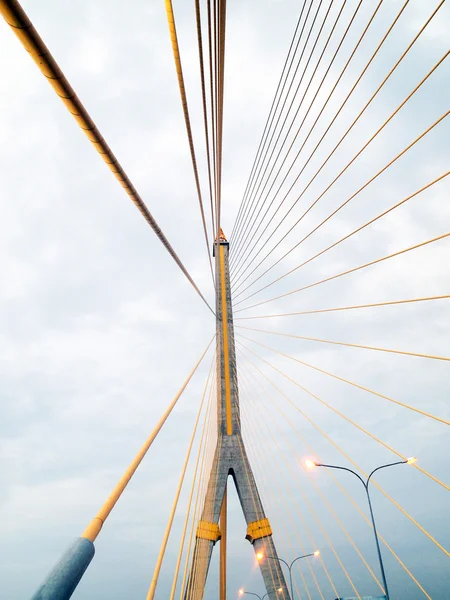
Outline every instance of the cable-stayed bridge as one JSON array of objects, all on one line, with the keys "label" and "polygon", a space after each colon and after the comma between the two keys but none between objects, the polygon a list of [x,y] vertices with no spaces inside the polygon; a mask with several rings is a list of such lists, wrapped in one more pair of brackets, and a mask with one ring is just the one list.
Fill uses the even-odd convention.
[{"label": "cable-stayed bridge", "polygon": [[[198,211],[208,268],[208,286],[199,284],[183,257],[183,248],[157,222],[152,201],[146,201],[119,160],[120,149],[110,147],[107,131],[101,131],[82,99],[33,22],[17,1],[0,0],[2,16],[168,253],[167,271],[179,269],[204,308],[204,322],[212,337],[200,357],[192,356],[193,367],[174,397],[165,399],[160,418],[108,498],[99,499],[99,510],[39,587],[37,581],[35,599],[70,598],[87,569],[95,569],[95,545],[104,527],[114,527],[114,509],[143,460],[164,460],[155,440],[169,425],[186,389],[206,365],[208,369],[176,489],[161,539],[151,541],[160,549],[149,573],[147,598],[163,597],[193,599],[251,594],[275,598],[404,597],[403,588],[418,598],[434,598],[425,573],[413,567],[398,532],[383,528],[383,510],[390,510],[410,533],[426,567],[444,579],[449,544],[432,518],[450,489],[444,471],[431,457],[439,455],[450,418],[445,391],[450,355],[443,333],[448,322],[449,152],[442,140],[449,132],[449,49],[429,34],[438,23],[450,30],[449,2],[364,2],[308,0],[298,3],[284,61],[236,215],[230,215],[226,165],[227,84],[234,77],[227,67],[229,16],[236,7],[224,0],[193,1],[188,13],[197,38],[198,81],[202,118],[195,131],[183,57],[194,49],[182,47],[178,36],[177,3],[166,0],[165,7],[186,138],[193,176],[186,202],[186,212]],[[235,487],[245,523],[244,532],[256,574],[234,587],[229,585],[234,556],[227,505]],[[169,569],[167,548],[176,533],[179,550],[170,565],[172,576],[162,592],[162,568]],[[210,560],[219,553],[219,573],[212,588]],[[399,500],[399,485],[417,496],[417,502]],[[428,431],[428,447],[417,441]],[[230,231],[223,225],[235,217]],[[361,540],[370,540],[370,554]],[[182,516],[181,528],[173,525]]]}]

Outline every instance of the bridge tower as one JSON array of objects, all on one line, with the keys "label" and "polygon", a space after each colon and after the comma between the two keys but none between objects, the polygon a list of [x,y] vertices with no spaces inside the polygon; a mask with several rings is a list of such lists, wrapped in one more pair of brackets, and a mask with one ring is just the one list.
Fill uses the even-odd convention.
[{"label": "bridge tower", "polygon": [[[185,600],[202,600],[213,548],[217,541],[221,539],[221,571],[220,599],[225,600],[226,594],[225,582],[226,562],[225,550],[226,546],[226,493],[228,476],[233,478],[247,525],[246,539],[252,544],[256,555],[262,553],[264,557],[277,557],[270,524],[265,514],[241,433],[241,428],[235,347],[228,255],[230,246],[221,229],[220,234],[214,245],[216,284],[216,333],[217,355],[217,444],[213,461],[202,514],[196,533],[196,540],[191,569],[185,592]],[[273,559],[263,559],[259,562],[266,589],[270,600],[291,600],[279,560]]]}]

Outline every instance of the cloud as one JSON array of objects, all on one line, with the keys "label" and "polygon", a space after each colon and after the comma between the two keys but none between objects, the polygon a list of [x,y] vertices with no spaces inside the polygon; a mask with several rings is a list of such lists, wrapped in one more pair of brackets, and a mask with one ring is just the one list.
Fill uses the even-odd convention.
[{"label": "cloud", "polygon": [[[0,168],[0,381],[2,409],[0,448],[1,578],[6,597],[29,597],[65,547],[90,521],[162,414],[214,333],[214,320],[5,24],[1,21]],[[115,2],[23,6],[209,302],[214,298],[163,4],[138,3],[131,9]],[[377,566],[371,529],[324,472],[316,470],[312,484],[299,465],[311,448],[324,460],[349,465],[344,456],[239,354],[244,435],[281,556],[294,556],[301,542],[308,551],[314,539],[341,594],[354,594],[301,490],[301,486],[361,593],[377,593],[377,587],[318,492],[322,492],[374,570]],[[237,337],[284,373],[399,451],[420,456],[419,465],[445,481],[448,437],[443,426],[242,339],[240,332],[280,351],[409,404],[448,418],[448,363],[246,332],[236,328]],[[143,596],[147,591],[212,356],[210,352],[98,537],[96,556],[74,598]],[[228,3],[224,136],[223,228],[230,235],[299,11],[296,2],[241,3]],[[237,323],[274,331],[447,355],[449,332],[446,301]],[[278,313],[447,293],[448,242],[444,241],[252,310],[251,314]],[[251,300],[267,299],[445,232],[449,212],[447,179]],[[448,164],[448,118],[315,234],[250,289],[250,293],[337,240],[443,172]],[[264,264],[267,268],[443,113],[448,108],[447,60]],[[446,51],[448,5],[444,7],[270,243],[276,242]],[[425,3],[410,3],[378,56],[283,206],[283,215],[434,8]],[[449,582],[442,553],[378,491],[372,493],[380,531],[434,599],[445,598]],[[253,356],[254,363],[339,446],[367,471],[394,455]],[[400,466],[378,474],[381,486],[443,544],[448,536],[445,490],[414,468]],[[189,3],[173,2],[205,204],[209,205],[194,14]],[[279,195],[285,193],[401,5],[386,2]],[[229,486],[229,597],[242,585],[258,593],[262,588],[237,496]],[[296,152],[374,8],[363,6],[294,147]],[[158,587],[158,597],[165,597],[171,585],[188,495],[184,488]],[[393,596],[424,597],[392,557],[383,550]],[[357,481],[343,475],[338,479],[367,515],[364,492]],[[347,1],[341,23],[329,44],[332,51],[357,5]],[[218,551],[216,547],[206,595],[218,594]],[[303,117],[327,62],[317,72],[295,125]],[[335,597],[325,572],[313,566],[326,597]],[[309,568],[302,562],[301,569],[313,599],[319,596]],[[339,7],[336,3],[323,32],[328,34]],[[263,238],[254,249],[268,250]]]}]

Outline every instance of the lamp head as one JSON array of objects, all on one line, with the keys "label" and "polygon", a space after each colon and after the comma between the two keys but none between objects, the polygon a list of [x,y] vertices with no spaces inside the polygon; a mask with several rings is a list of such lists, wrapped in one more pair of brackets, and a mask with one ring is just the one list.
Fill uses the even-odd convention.
[{"label": "lamp head", "polygon": [[313,552],[314,556],[319,556],[320,554],[320,550],[317,550]]},{"label": "lamp head", "polygon": [[417,457],[409,457],[408,459],[407,457],[406,463],[409,464],[413,464],[417,461]]},{"label": "lamp head", "polygon": [[314,461],[308,459],[304,461],[304,465],[309,469],[312,469],[316,467],[317,465],[318,464]]},{"label": "lamp head", "polygon": [[277,593],[281,593],[283,591],[282,587],[281,587],[277,589]]},{"label": "lamp head", "polygon": [[259,561],[263,559],[264,558],[264,554],[262,552],[258,552],[256,555],[257,560]]},{"label": "lamp head", "polygon": [[239,596],[241,596],[245,593],[243,588],[240,588],[238,592]]}]

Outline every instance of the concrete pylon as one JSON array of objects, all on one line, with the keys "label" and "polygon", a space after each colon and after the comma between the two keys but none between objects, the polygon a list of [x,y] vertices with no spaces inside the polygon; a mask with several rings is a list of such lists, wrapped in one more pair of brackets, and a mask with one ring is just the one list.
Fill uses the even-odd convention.
[{"label": "concrete pylon", "polygon": [[[218,430],[217,443],[201,519],[197,529],[196,540],[191,569],[184,596],[185,600],[203,600],[204,590],[214,544],[220,539],[219,520],[228,478],[230,474],[234,481],[247,525],[246,539],[253,545],[255,554],[261,553],[265,556],[277,557],[270,524],[266,517],[242,438],[239,405],[233,320],[228,257],[229,245],[221,229],[219,238],[214,245],[216,280],[217,372],[217,424]],[[274,600],[291,600],[279,560],[263,558],[259,563],[269,599]]]}]

